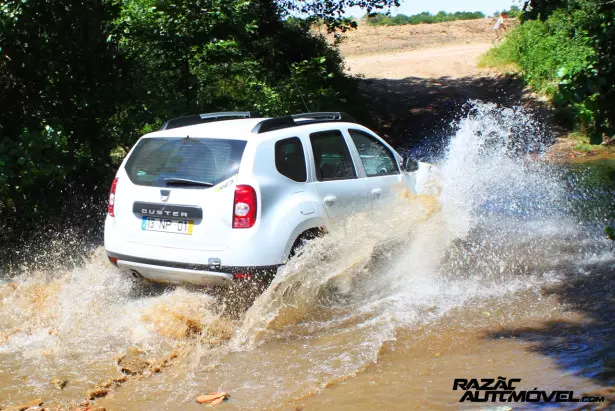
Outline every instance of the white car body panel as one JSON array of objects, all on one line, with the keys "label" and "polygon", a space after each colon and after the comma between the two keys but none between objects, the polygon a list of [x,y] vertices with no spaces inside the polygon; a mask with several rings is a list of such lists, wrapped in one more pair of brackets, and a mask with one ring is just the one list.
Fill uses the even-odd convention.
[{"label": "white car body panel", "polygon": [[316,181],[312,183],[319,200],[325,210],[327,218],[332,222],[337,222],[345,218],[354,213],[362,212],[371,208],[371,204],[368,193],[366,183],[364,178],[351,179],[330,181]]}]

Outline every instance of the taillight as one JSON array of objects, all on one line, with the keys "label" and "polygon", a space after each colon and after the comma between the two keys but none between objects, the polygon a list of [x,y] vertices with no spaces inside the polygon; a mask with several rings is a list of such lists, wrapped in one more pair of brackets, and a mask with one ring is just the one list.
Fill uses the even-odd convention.
[{"label": "taillight", "polygon": [[108,214],[113,217],[115,216],[114,212],[115,198],[116,188],[118,180],[118,178],[115,178],[112,183],[109,196],[108,205]]},{"label": "taillight", "polygon": [[257,211],[257,202],[256,193],[253,187],[246,185],[237,185],[235,190],[233,210],[233,228],[250,228],[255,224]]}]

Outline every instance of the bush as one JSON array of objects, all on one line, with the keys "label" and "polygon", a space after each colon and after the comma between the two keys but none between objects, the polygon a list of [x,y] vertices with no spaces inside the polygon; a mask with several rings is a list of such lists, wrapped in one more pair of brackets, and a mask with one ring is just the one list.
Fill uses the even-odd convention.
[{"label": "bush", "polygon": [[526,21],[510,33],[503,44],[498,48],[490,50],[483,58],[483,63],[493,66],[513,64],[519,67],[526,81],[531,87],[549,97],[561,117],[572,126],[590,134],[592,144],[601,143],[603,134],[611,137],[615,132],[615,107],[612,103],[615,99],[615,57],[612,46],[615,42],[615,15],[613,8],[603,7],[604,0],[571,0],[566,7],[550,9],[547,17],[543,14],[538,14],[539,19]]}]

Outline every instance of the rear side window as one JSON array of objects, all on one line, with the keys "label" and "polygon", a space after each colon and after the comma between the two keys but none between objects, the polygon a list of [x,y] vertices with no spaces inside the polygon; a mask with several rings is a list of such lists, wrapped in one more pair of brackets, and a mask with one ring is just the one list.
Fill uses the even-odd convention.
[{"label": "rear side window", "polygon": [[183,180],[206,183],[214,185],[223,181],[237,173],[247,141],[237,140],[198,138],[185,138],[144,138],[137,145],[127,162],[125,168],[130,180],[137,185],[163,187],[170,186],[172,181]]},{"label": "rear side window", "polygon": [[396,159],[390,150],[382,143],[372,136],[362,131],[349,129],[349,133],[358,151],[367,176],[369,177],[396,174],[400,174]]},{"label": "rear side window", "polygon": [[299,182],[303,182],[307,181],[306,162],[302,144],[300,139],[296,137],[279,140],[275,145],[275,161],[278,172],[292,180]]},{"label": "rear side window", "polygon": [[349,150],[342,134],[339,130],[328,131],[310,134],[310,139],[314,156],[316,174],[318,181],[339,180],[356,178],[356,173]]}]

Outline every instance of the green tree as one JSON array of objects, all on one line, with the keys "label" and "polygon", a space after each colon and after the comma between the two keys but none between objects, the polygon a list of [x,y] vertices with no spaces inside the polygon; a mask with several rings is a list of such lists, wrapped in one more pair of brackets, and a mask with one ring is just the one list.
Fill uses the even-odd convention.
[{"label": "green tree", "polygon": [[393,17],[383,13],[374,13],[366,16],[367,23],[371,25],[393,25],[416,24],[428,24],[440,22],[460,20],[464,20],[484,18],[486,16],[481,12],[462,12],[448,13],[444,11],[440,11],[436,16],[432,15],[428,12],[424,12],[410,16],[406,16],[402,14],[397,15]]},{"label": "green tree", "polygon": [[[272,115],[318,107],[326,100],[342,91],[348,84],[341,70],[341,57],[337,51],[328,46],[324,38],[314,37],[309,30],[309,21],[294,19],[289,22],[283,20],[283,13],[274,2],[267,1],[213,0],[181,1],[139,0],[124,8],[117,20],[113,36],[118,39],[120,49],[131,63],[129,94],[139,97],[138,103],[127,107],[121,114],[133,124],[159,124],[166,118],[192,112],[249,109]],[[123,133],[129,144],[143,129],[132,129]],[[339,106],[341,100],[333,98],[330,107]],[[314,98],[315,91],[324,99]],[[300,68],[311,66],[312,72]]]},{"label": "green tree", "polygon": [[512,62],[519,65],[527,82],[550,97],[562,119],[590,136],[590,143],[600,144],[604,137],[610,137],[615,135],[615,82],[615,3],[609,0],[532,0],[524,3],[523,24],[512,32],[502,46],[489,52],[495,60]]},{"label": "green tree", "polygon": [[[359,108],[355,84],[343,74],[341,56],[324,38],[311,34],[310,23],[318,18],[324,18],[330,28],[347,27],[339,11],[348,5],[359,4],[369,9],[397,4],[391,0],[314,2],[258,0],[0,0],[0,97],[3,109],[0,113],[0,211],[4,225],[0,238],[7,242],[53,221],[72,221],[93,216],[83,201],[94,201],[102,216],[109,182],[120,158],[142,133],[155,129],[169,117],[208,111],[255,109],[271,115],[307,110],[334,110]],[[304,13],[306,18],[296,17],[297,13]]]},{"label": "green tree", "polygon": [[109,149],[115,146],[115,142],[105,137],[106,119],[114,113],[122,85],[123,60],[117,52],[117,44],[106,37],[110,22],[118,10],[115,4],[98,0],[48,0],[32,1],[6,0],[0,3],[0,104],[3,108],[0,113],[0,213],[8,226],[23,229],[29,224],[51,215],[59,214],[68,184],[97,186],[107,170]]},{"label": "green tree", "polygon": [[400,0],[326,0],[322,1],[304,0],[278,0],[277,3],[285,14],[299,13],[306,16],[310,22],[319,21],[323,21],[330,31],[340,30],[346,31],[357,27],[357,23],[351,18],[345,17],[346,10],[351,7],[359,7],[365,10],[368,15],[375,13],[375,10],[380,10],[392,7],[400,7]]}]

